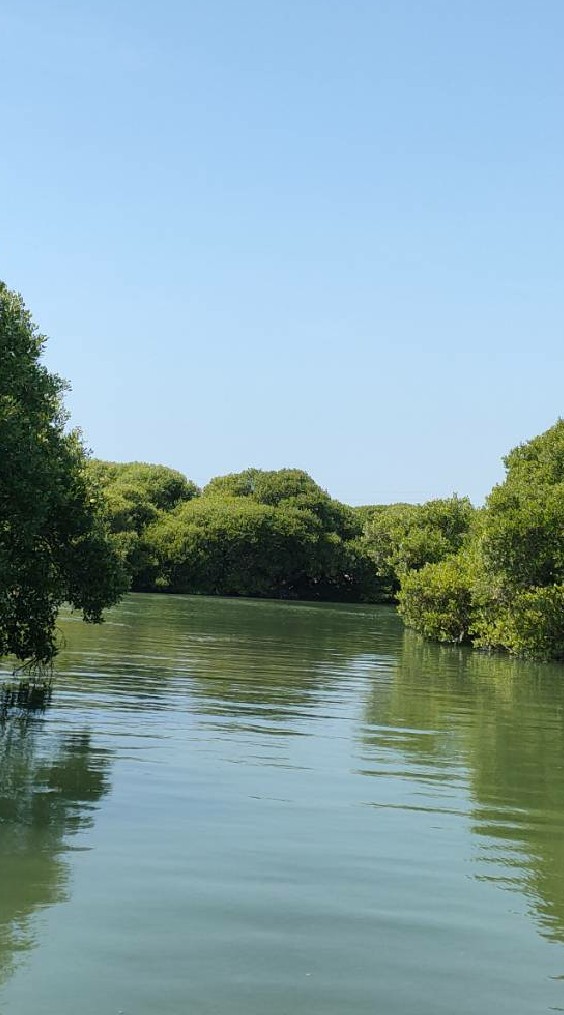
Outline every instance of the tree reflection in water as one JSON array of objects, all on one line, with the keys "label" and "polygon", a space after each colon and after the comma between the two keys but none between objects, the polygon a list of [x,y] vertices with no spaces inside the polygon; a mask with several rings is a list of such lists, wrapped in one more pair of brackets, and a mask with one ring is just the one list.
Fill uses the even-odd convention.
[{"label": "tree reflection in water", "polygon": [[406,630],[392,686],[374,684],[367,705],[363,738],[366,747],[397,750],[427,778],[456,779],[457,772],[465,771],[470,793],[468,817],[473,832],[479,837],[479,877],[526,894],[544,936],[564,943],[564,679],[561,665],[528,663],[503,656],[490,656],[463,649],[439,647],[424,642],[414,633]]},{"label": "tree reflection in water", "polygon": [[93,749],[89,731],[79,731],[67,736],[50,730],[46,736],[44,720],[36,717],[13,716],[0,725],[0,984],[12,972],[25,952],[35,945],[34,914],[42,908],[66,900],[69,895],[69,865],[64,853],[69,850],[69,838],[92,825],[97,804],[110,788],[108,754]]}]

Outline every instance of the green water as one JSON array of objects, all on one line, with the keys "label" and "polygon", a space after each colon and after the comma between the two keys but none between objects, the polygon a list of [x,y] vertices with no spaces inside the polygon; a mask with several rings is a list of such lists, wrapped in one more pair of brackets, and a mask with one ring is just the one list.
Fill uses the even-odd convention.
[{"label": "green water", "polygon": [[0,1010],[11,1015],[468,1015],[521,1015],[564,1010],[564,667],[535,666],[424,645],[386,608],[130,596],[99,630],[63,617],[66,648],[60,658],[52,707],[27,723],[10,719],[0,732]]}]

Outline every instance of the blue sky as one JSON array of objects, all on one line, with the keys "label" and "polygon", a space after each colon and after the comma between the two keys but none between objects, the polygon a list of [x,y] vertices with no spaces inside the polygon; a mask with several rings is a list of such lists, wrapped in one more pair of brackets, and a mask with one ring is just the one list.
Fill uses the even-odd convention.
[{"label": "blue sky", "polygon": [[564,4],[559,0],[133,0],[7,1],[0,8],[2,42],[1,277],[22,294],[49,340],[47,362],[73,383],[68,405],[94,453],[107,459],[163,461],[203,484],[210,476],[247,467],[302,466],[333,494],[351,503],[420,500],[457,491],[479,502],[502,473],[501,454],[550,425],[563,410],[564,116]]}]

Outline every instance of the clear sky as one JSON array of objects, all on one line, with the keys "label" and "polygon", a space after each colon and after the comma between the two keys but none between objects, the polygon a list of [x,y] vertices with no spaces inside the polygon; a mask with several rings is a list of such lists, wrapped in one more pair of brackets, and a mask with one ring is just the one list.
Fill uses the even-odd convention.
[{"label": "clear sky", "polygon": [[96,456],[164,462],[202,483],[213,475],[249,467],[303,467],[334,495],[351,503],[420,500],[457,491],[479,502],[502,473],[500,458],[510,447],[548,427],[563,411],[564,321],[564,2],[558,0],[29,0],[6,0],[1,6],[1,277],[22,294],[49,341],[47,362],[72,382],[69,408]]}]

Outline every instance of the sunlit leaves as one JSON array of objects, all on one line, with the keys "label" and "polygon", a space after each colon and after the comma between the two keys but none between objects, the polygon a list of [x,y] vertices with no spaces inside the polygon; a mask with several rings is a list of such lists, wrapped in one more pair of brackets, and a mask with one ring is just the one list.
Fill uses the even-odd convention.
[{"label": "sunlit leaves", "polygon": [[44,339],[37,331],[20,297],[0,284],[0,654],[12,654],[22,660],[46,664],[56,651],[55,621],[59,605],[66,600],[82,611],[85,619],[99,622],[103,608],[118,599],[125,580],[109,541],[97,497],[86,474],[84,450],[77,431],[65,432],[66,415],[61,397],[66,385],[55,375],[48,372],[40,360]]}]

